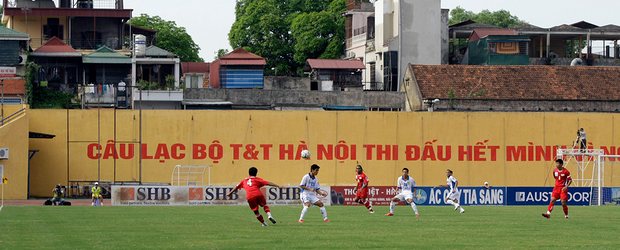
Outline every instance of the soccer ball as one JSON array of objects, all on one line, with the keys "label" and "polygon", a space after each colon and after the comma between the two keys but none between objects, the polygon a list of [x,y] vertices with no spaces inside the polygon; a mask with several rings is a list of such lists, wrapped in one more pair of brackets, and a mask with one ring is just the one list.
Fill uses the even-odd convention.
[{"label": "soccer ball", "polygon": [[301,157],[305,159],[309,159],[311,155],[309,150],[302,150],[301,153]]}]

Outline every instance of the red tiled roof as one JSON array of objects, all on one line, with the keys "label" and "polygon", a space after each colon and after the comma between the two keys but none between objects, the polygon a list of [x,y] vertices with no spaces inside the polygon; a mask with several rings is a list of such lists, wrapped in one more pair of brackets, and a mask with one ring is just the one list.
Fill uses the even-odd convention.
[{"label": "red tiled roof", "polygon": [[266,65],[266,61],[264,59],[262,60],[220,60],[220,64],[223,65],[244,65],[253,66],[253,65],[257,66],[261,66]]},{"label": "red tiled roof", "polygon": [[554,66],[484,66],[462,65],[410,65],[410,69],[413,73],[423,99],[451,99],[504,100],[585,100],[616,101],[620,100],[620,84],[616,83],[620,76],[620,67],[584,67]]},{"label": "red tiled roof", "polygon": [[196,62],[182,62],[181,64],[182,72],[185,73],[204,73],[208,74],[210,71],[210,63]]},{"label": "red tiled roof", "polygon": [[238,48],[227,54],[218,59],[221,59],[219,60],[239,59],[254,59],[258,60],[263,59],[265,59],[261,57],[246,50],[242,48]]},{"label": "red tiled roof", "polygon": [[328,59],[307,59],[307,63],[311,69],[365,69],[365,66],[363,62],[359,60],[348,60]]},{"label": "red tiled roof", "polygon": [[21,79],[5,79],[4,81],[3,79],[4,89],[4,94],[7,95],[25,95],[25,80]]},{"label": "red tiled roof", "polygon": [[70,46],[66,44],[60,39],[56,37],[54,37],[49,40],[43,45],[39,48],[34,51],[32,55],[35,56],[39,55],[46,56],[44,55],[51,56],[81,56],[81,54]]},{"label": "red tiled roof", "polygon": [[471,35],[469,39],[469,41],[476,41],[484,38],[489,36],[498,35],[516,35],[518,34],[515,30],[511,29],[491,28],[482,28],[478,29],[475,29]]}]

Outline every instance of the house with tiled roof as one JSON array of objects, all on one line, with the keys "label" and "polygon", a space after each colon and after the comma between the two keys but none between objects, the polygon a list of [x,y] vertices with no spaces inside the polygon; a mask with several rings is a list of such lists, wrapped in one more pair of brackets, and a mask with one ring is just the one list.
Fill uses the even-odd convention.
[{"label": "house with tiled roof", "polygon": [[210,64],[210,79],[209,83],[211,88],[240,89],[262,89],[264,86],[264,68],[266,64],[266,60],[262,57],[248,51],[242,48],[237,48],[231,52],[217,59]]},{"label": "house with tiled roof", "polygon": [[620,67],[520,66],[487,66],[465,65],[409,65],[403,81],[402,91],[407,95],[406,110],[411,111],[494,111],[536,112],[543,111],[566,112],[620,112],[620,85],[616,82],[620,77]]}]

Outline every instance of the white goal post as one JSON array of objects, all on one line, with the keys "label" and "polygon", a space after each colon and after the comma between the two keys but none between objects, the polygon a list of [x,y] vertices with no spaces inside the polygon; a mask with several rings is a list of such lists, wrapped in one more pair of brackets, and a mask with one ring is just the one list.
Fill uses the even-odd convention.
[{"label": "white goal post", "polygon": [[[577,171],[572,173],[574,185],[578,187],[590,187],[590,204],[599,206],[603,204],[607,194],[605,187],[605,161],[609,159],[620,160],[620,155],[606,155],[603,149],[557,149],[557,159],[564,159],[566,167]],[[609,196],[607,200],[612,200]]]},{"label": "white goal post", "polygon": [[211,166],[187,165],[176,165],[173,170],[170,184],[173,186],[207,186],[211,184]]}]

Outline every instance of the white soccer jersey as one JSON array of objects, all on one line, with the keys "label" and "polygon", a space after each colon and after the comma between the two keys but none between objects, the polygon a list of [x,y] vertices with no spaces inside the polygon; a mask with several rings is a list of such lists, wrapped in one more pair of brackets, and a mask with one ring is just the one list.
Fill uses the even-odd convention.
[{"label": "white soccer jersey", "polygon": [[[310,174],[305,174],[301,181],[300,186],[304,186],[313,190],[315,190],[320,187],[319,186],[318,178],[316,176],[312,177],[311,178]],[[302,194],[307,193],[313,193],[315,192],[311,192],[302,188],[301,191]]]},{"label": "white soccer jersey", "polygon": [[398,186],[401,190],[401,193],[412,193],[412,188],[416,186],[415,180],[410,176],[407,177],[409,178],[405,180],[402,176],[399,176],[398,180],[397,181],[397,188]]},{"label": "white soccer jersey", "polygon": [[447,184],[450,188],[450,192],[457,192],[459,191],[457,185],[457,179],[453,176],[451,176],[447,178]]}]

